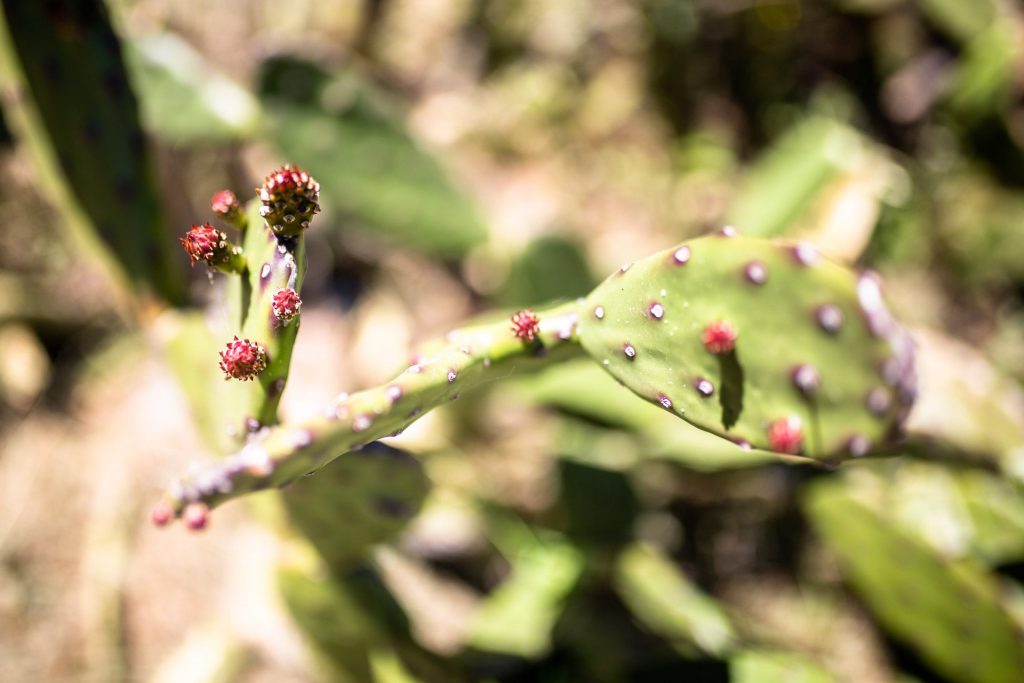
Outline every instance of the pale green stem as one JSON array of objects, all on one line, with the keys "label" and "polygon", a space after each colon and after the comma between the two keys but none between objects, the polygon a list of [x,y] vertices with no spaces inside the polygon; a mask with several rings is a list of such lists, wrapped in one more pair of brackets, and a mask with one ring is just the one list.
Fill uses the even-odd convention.
[{"label": "pale green stem", "polygon": [[405,371],[386,384],[349,395],[343,393],[324,415],[301,423],[270,427],[254,435],[242,450],[217,463],[199,467],[172,484],[164,497],[178,515],[188,503],[203,503],[211,507],[253,491],[282,486],[304,475],[316,471],[336,458],[383,437],[397,435],[426,412],[483,383],[540,367],[545,361],[577,355],[580,351],[576,329],[582,300],[538,311],[539,333],[534,341],[521,340],[513,333],[509,319],[461,328],[448,334],[445,340],[429,346]]}]

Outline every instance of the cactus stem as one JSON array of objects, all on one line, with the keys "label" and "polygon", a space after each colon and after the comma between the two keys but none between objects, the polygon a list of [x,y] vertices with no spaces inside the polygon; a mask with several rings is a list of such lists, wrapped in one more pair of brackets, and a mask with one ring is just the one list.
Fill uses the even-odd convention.
[{"label": "cactus stem", "polygon": [[413,364],[389,383],[357,393],[340,395],[334,406],[323,414],[296,425],[265,427],[241,451],[223,460],[197,468],[173,484],[166,497],[178,516],[192,503],[203,503],[210,508],[244,494],[270,487],[279,487],[321,467],[341,455],[405,429],[427,409],[444,404],[475,385],[512,373],[541,367],[544,361],[536,359],[534,351],[537,347],[550,351],[548,358],[560,359],[580,352],[576,328],[582,303],[573,301],[539,313],[540,325],[534,345],[526,345],[508,333],[507,320],[461,328],[449,336],[449,343],[430,347],[433,351],[413,359]]}]

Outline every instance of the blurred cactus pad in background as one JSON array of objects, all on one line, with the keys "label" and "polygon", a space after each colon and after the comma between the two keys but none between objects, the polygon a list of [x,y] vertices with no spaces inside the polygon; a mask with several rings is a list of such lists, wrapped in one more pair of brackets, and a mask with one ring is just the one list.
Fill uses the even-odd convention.
[{"label": "blurred cactus pad in background", "polygon": [[217,0],[0,0],[0,556],[0,681],[376,682],[525,681],[808,683],[1021,683],[1024,668],[1024,8],[1007,0],[457,0],[298,0],[288,5]]}]

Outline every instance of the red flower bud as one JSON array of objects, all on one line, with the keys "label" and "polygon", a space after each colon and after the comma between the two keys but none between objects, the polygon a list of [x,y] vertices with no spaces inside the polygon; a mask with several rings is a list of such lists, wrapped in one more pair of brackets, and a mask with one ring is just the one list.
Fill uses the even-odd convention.
[{"label": "red flower bud", "polygon": [[193,225],[184,237],[180,240],[193,265],[198,262],[202,262],[212,266],[223,257],[229,253],[226,234],[207,223],[201,225]]},{"label": "red flower bud", "polygon": [[297,236],[307,228],[312,217],[320,211],[319,200],[319,183],[307,173],[290,165],[286,165],[268,175],[262,187],[256,190],[263,205],[260,209],[260,214],[274,233],[281,236]]},{"label": "red flower bud", "polygon": [[797,454],[801,451],[803,438],[801,422],[799,418],[791,416],[774,421],[768,428],[768,438],[771,449],[777,452],[792,454]]},{"label": "red flower bud", "polygon": [[286,322],[292,319],[298,315],[302,304],[301,299],[294,289],[288,288],[281,288],[273,295],[272,302],[272,309],[275,316],[282,322]]},{"label": "red flower bud", "polygon": [[511,329],[516,337],[524,341],[529,342],[533,342],[539,333],[539,319],[530,309],[527,309],[516,312],[511,319]]},{"label": "red flower bud", "polygon": [[718,321],[710,324],[704,329],[702,337],[702,342],[705,348],[711,353],[717,355],[725,354],[733,351],[737,337],[737,333],[733,326],[727,321]]},{"label": "red flower bud", "polygon": [[226,375],[225,379],[235,379],[246,381],[253,379],[266,369],[267,362],[266,353],[260,345],[247,339],[239,340],[237,336],[231,342],[226,343],[226,349],[220,353],[220,367]]},{"label": "red flower bud", "polygon": [[191,503],[185,507],[182,516],[184,522],[188,529],[195,531],[201,530],[206,527],[209,520],[209,509],[207,505],[203,503]]},{"label": "red flower bud", "polygon": [[174,511],[173,506],[166,500],[158,503],[151,512],[150,517],[151,521],[155,526],[162,527],[167,525],[174,517]]},{"label": "red flower bud", "polygon": [[213,212],[232,224],[238,225],[241,214],[241,206],[235,194],[231,191],[226,189],[218,192],[211,197],[211,208]]}]

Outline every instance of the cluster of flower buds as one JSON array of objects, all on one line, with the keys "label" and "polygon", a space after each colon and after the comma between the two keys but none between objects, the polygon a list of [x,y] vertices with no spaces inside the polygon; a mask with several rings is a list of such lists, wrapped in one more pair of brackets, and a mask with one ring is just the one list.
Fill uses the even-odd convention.
[{"label": "cluster of flower buds", "polygon": [[[265,220],[267,228],[277,237],[283,239],[300,235],[308,228],[310,219],[319,211],[319,183],[306,172],[291,165],[286,165],[268,174],[262,187],[256,190],[260,203],[260,214]],[[244,275],[248,267],[242,248],[231,242],[224,231],[208,223],[193,226],[180,241],[193,264],[201,262],[223,272]],[[236,337],[220,353],[220,367],[226,378],[244,381],[252,380],[266,370],[268,359],[267,348],[256,341]],[[246,214],[236,195],[227,189],[214,193],[210,203],[211,209],[223,223],[243,231],[247,228]],[[302,300],[292,284],[275,291],[269,302],[273,317],[283,325],[299,316]]]}]

